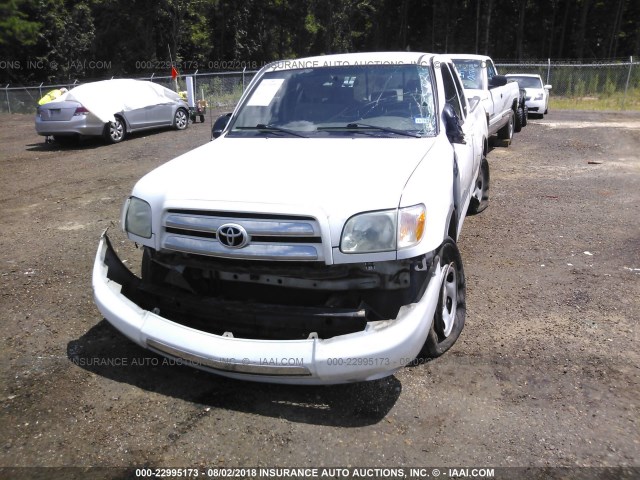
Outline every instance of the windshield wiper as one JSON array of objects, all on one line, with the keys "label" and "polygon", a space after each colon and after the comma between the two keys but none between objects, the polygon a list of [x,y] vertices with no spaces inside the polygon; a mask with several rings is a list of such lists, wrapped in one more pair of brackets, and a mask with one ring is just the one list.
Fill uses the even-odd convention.
[{"label": "windshield wiper", "polygon": [[334,127],[318,127],[317,130],[344,130],[350,130],[354,131],[363,130],[373,130],[380,131],[418,138],[422,138],[420,134],[408,131],[395,129],[388,127],[377,126],[368,124],[358,123],[350,123],[343,127],[342,126]]},{"label": "windshield wiper", "polygon": [[281,132],[290,135],[303,138],[309,138],[304,135],[294,131],[273,125],[258,124],[254,127],[249,126],[243,127],[235,127],[236,129],[241,130],[255,130],[269,132]]}]

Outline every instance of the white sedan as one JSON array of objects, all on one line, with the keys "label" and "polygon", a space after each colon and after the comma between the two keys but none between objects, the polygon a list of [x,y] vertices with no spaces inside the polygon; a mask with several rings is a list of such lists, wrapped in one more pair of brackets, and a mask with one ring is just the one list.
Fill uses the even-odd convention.
[{"label": "white sedan", "polygon": [[552,87],[551,85],[545,84],[544,85],[540,75],[535,74],[507,74],[508,79],[517,81],[520,87],[525,89],[526,93],[525,101],[530,115],[539,115],[540,117],[548,113],[549,91]]}]

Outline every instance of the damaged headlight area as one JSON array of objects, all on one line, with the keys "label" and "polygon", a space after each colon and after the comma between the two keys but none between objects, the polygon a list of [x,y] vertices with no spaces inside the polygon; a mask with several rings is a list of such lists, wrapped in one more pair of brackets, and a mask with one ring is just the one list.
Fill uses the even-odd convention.
[{"label": "damaged headlight area", "polygon": [[369,253],[391,251],[398,249],[411,247],[419,243],[424,234],[426,221],[426,210],[424,205],[420,204],[414,206],[390,210],[370,212],[359,214],[352,217],[346,222],[342,235],[340,247],[343,253]]},{"label": "damaged headlight area", "polygon": [[346,222],[342,236],[341,245],[341,251],[345,253],[367,253],[389,251],[395,250],[396,246],[396,216],[397,214],[395,210],[387,210],[360,214],[352,217]]},{"label": "damaged headlight area", "polygon": [[124,211],[124,228],[126,232],[145,238],[151,238],[152,232],[152,214],[150,204],[139,198],[131,196],[125,204]]}]

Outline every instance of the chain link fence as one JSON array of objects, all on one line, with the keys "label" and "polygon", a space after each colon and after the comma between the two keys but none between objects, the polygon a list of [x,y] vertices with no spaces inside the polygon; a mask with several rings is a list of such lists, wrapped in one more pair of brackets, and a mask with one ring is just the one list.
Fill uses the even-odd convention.
[{"label": "chain link fence", "polygon": [[[190,75],[194,80],[194,88],[195,100],[206,100],[210,108],[223,107],[234,107],[240,98],[245,88],[249,83],[257,71],[243,71],[241,72],[206,73]],[[160,84],[172,90],[176,90],[176,82],[177,84],[177,91],[187,91],[185,76],[182,76],[174,80],[169,76],[163,76],[159,77],[153,76],[151,77],[141,78],[141,80],[149,80]]]},{"label": "chain link fence", "polygon": [[[579,108],[579,100],[594,97],[610,97],[619,96],[618,108],[624,109],[627,97],[640,97],[640,61],[634,61],[632,57],[628,61],[618,62],[583,64],[579,63],[542,61],[523,63],[496,62],[501,74],[514,73],[527,73],[540,74],[544,83],[553,85],[552,96],[575,98]],[[239,71],[218,73],[193,73],[196,100],[206,100],[210,108],[223,107],[233,107],[239,99],[244,89],[257,72],[253,71]],[[51,90],[63,87],[70,89],[79,84],[77,80],[72,83],[63,83],[25,87],[4,86],[0,103],[0,112],[17,113],[34,113],[39,99]],[[184,76],[174,80],[169,76],[152,76],[138,79],[154,81],[173,90],[177,87],[178,91],[186,90]]]},{"label": "chain link fence", "polygon": [[586,97],[604,97],[620,96],[622,109],[624,109],[624,103],[625,97],[640,96],[640,62],[630,57],[628,61],[620,62],[584,64],[567,62],[540,61],[524,63],[496,63],[496,66],[501,74],[539,74],[545,84],[552,84],[552,95],[566,97],[575,98],[578,102]]},{"label": "chain link fence", "polygon": [[[238,72],[208,73],[196,73],[191,75],[194,79],[194,88],[196,100],[206,100],[210,108],[235,106],[245,88],[258,71],[240,71]],[[38,102],[47,92],[64,87],[70,89],[82,83],[75,81],[71,83],[42,84],[29,87],[13,87],[7,84],[2,90],[0,104],[0,112],[7,113],[35,113]],[[175,91],[186,91],[185,75],[174,80],[171,76],[157,76],[153,75],[149,77],[136,78],[140,80],[149,80]]]}]

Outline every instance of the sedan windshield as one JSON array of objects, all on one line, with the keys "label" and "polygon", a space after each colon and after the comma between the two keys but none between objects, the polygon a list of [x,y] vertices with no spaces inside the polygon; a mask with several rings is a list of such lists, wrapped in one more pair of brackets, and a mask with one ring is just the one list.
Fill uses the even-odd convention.
[{"label": "sedan windshield", "polygon": [[405,137],[433,136],[436,132],[436,118],[430,69],[423,66],[401,65],[353,65],[290,70],[278,70],[265,73],[244,101],[230,130],[230,136],[337,136]]}]

